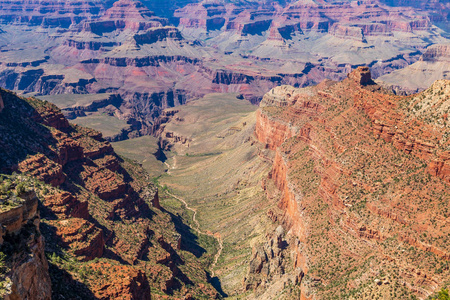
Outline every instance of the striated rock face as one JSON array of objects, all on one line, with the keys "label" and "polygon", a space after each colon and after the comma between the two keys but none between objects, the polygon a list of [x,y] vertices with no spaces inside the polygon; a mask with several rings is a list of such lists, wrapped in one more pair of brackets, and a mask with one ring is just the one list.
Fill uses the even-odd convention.
[{"label": "striated rock face", "polygon": [[371,77],[371,75],[370,71],[368,67],[358,67],[357,70],[348,74],[348,78],[351,80],[352,80],[361,85],[366,85],[374,82],[372,81]]},{"label": "striated rock face", "polygon": [[157,28],[149,30],[142,34],[135,34],[134,38],[137,44],[151,44],[169,39],[175,41],[179,41],[183,39],[179,31],[174,27],[166,27],[162,28]]},{"label": "striated rock face", "polygon": [[440,27],[447,30],[450,29],[450,25],[449,21],[448,16],[450,12],[450,8],[447,2],[443,1],[425,1],[415,0],[411,1],[397,0],[382,0],[379,2],[392,6],[403,6],[414,7],[419,9],[426,10],[432,12],[430,19],[436,24]]},{"label": "striated rock face", "polygon": [[[12,199],[5,200],[2,194],[0,209],[0,222],[1,226],[0,235],[0,247],[2,264],[0,268],[1,272],[0,281],[3,287],[0,294],[5,299],[11,300],[16,299],[51,299],[52,292],[47,260],[44,251],[44,240],[39,229],[39,212],[37,211],[38,199],[33,191],[25,191],[17,195],[20,197],[16,207],[12,208],[4,204]],[[24,184],[25,180],[28,180],[23,177],[16,177],[7,180],[13,180],[13,184]]]},{"label": "striated rock face", "polygon": [[330,29],[329,33],[334,36],[345,39],[349,39],[362,42],[366,42],[364,35],[364,31],[369,32],[376,32],[377,30],[373,28],[369,30],[365,30],[359,27],[355,26],[347,26],[337,23],[332,25]]},{"label": "striated rock face", "polygon": [[[0,173],[20,172],[31,176],[36,180],[33,184],[40,199],[39,209],[43,218],[42,234],[47,239],[46,250],[51,259],[50,272],[53,289],[52,298],[68,298],[79,296],[88,299],[95,297],[103,299],[126,297],[130,299],[150,299],[150,287],[166,294],[183,296],[188,288],[193,295],[206,293],[212,297],[217,295],[204,273],[183,273],[178,266],[182,264],[197,269],[199,261],[182,258],[176,249],[181,239],[170,216],[160,205],[157,190],[151,183],[151,178],[141,167],[130,161],[121,158],[114,152],[110,143],[104,140],[99,132],[69,124],[55,105],[33,98],[23,99],[8,91],[0,90],[0,94],[9,108],[0,114]],[[32,204],[15,207],[1,218],[0,239],[6,242],[12,234],[16,234],[25,220],[37,214],[37,198]],[[11,184],[7,182],[0,185],[0,209],[3,202],[3,189]],[[163,244],[159,242],[162,236],[166,237]],[[40,285],[33,283],[34,277],[31,281],[33,288]],[[8,203],[15,204],[14,196]],[[19,241],[26,242],[26,237]],[[74,290],[80,294],[74,295]]]},{"label": "striated rock face", "polygon": [[38,1],[17,1],[13,2],[9,1],[0,1],[0,8],[3,12],[0,19],[3,24],[8,23],[23,23],[34,26],[53,27],[58,27],[67,28],[74,24],[78,23],[85,19],[93,17],[104,10],[104,4],[99,1],[77,1],[63,2],[51,0],[46,2]]},{"label": "striated rock face", "polygon": [[[306,274],[301,280],[301,299],[332,297],[355,299],[389,298],[392,292],[425,298],[444,285],[448,270],[444,268],[437,270],[435,265],[446,265],[450,251],[445,236],[449,233],[444,225],[449,214],[438,207],[448,202],[448,167],[446,111],[450,83],[446,80],[436,82],[432,87],[420,94],[408,97],[394,96],[382,93],[383,89],[371,82],[369,69],[360,67],[341,82],[326,81],[315,87],[307,89],[284,88],[269,92],[261,106],[259,123],[256,128],[256,135],[263,144],[272,143],[268,148],[276,151],[269,177],[273,183],[264,185],[269,196],[278,198],[278,207],[284,212],[279,217],[271,213],[271,217],[282,221],[285,228],[298,238],[294,264]],[[256,270],[264,268],[267,250],[256,251],[249,269]],[[267,138],[273,132],[278,132],[280,127],[293,133],[284,140]]]},{"label": "striated rock face", "polygon": [[290,129],[287,124],[280,123],[270,120],[270,117],[259,112],[257,114],[257,120],[256,124],[255,133],[259,141],[265,144],[268,149],[274,150],[282,144],[286,139],[291,137],[294,135],[293,130]]},{"label": "striated rock face", "polygon": [[[423,16],[416,15],[411,8],[400,8],[395,9],[381,5],[376,1],[363,1],[356,3],[324,1],[324,5],[318,5],[313,2],[301,2],[297,1],[283,6],[259,3],[255,2],[247,5],[227,4],[209,4],[204,3],[192,4],[176,11],[174,15],[180,19],[180,27],[185,28],[196,28],[208,31],[223,28],[229,31],[237,31],[244,36],[249,35],[261,34],[269,29],[274,24],[273,28],[279,28],[279,33],[283,39],[290,39],[292,32],[312,31],[321,32],[330,32],[345,38],[356,38],[359,42],[363,40],[364,35],[382,35],[389,34],[393,31],[411,32],[415,30],[427,30],[431,25],[430,19]],[[207,24],[215,22],[222,27],[208,27]],[[272,38],[277,34],[272,31]],[[372,22],[364,22],[368,20]]]},{"label": "striated rock face", "polygon": [[51,299],[51,284],[48,269],[48,264],[44,252],[44,244],[43,237],[41,236],[32,240],[28,240],[26,244],[28,245],[30,249],[28,253],[18,253],[21,255],[22,263],[12,268],[9,275],[11,281],[10,292],[3,296],[5,300],[22,299]]},{"label": "striated rock face", "polygon": [[67,192],[60,192],[62,193],[47,196],[42,200],[43,206],[47,207],[51,207],[51,211],[55,214],[60,218],[70,215],[76,218],[87,219],[89,218],[88,206],[88,202],[81,202],[75,197],[71,194]]},{"label": "striated rock face", "polygon": [[27,173],[35,177],[39,180],[43,181],[54,186],[58,186],[64,183],[66,177],[62,170],[62,166],[50,160],[45,156],[39,153],[38,155],[31,157],[26,160],[21,162],[18,169],[22,172]]},{"label": "striated rock face", "polygon": [[107,10],[99,19],[98,21],[88,21],[83,25],[83,29],[94,33],[100,35],[118,30],[122,31],[127,30],[135,31],[144,30],[155,27],[160,27],[168,24],[167,20],[157,17],[139,1],[123,0],[114,2],[113,6]]},{"label": "striated rock face", "polygon": [[450,58],[450,46],[446,43],[444,44],[438,44],[429,46],[418,61],[400,70],[395,71],[389,74],[381,76],[376,80],[382,84],[391,87],[401,92],[405,92],[410,94],[425,90],[437,80],[444,79],[448,79],[450,71],[449,56]]},{"label": "striated rock face", "polygon": [[[300,284],[304,275],[303,271],[299,267],[294,270],[289,270],[288,261],[291,255],[288,250],[289,244],[284,238],[284,230],[280,225],[276,230],[272,237],[269,237],[266,243],[257,247],[253,247],[252,254],[249,265],[249,270],[247,276],[244,280],[244,288],[246,291],[251,290],[258,290],[260,294],[272,283],[278,281],[285,283],[288,282],[294,286]],[[292,293],[290,297],[295,297]]]},{"label": "striated rock face", "polygon": [[430,46],[422,56],[420,60],[423,61],[435,62],[439,61],[444,62],[449,62],[450,60],[450,45],[432,45],[434,46]]},{"label": "striated rock face", "polygon": [[[430,43],[446,43],[445,33],[436,29],[433,24],[442,25],[447,7],[433,2],[418,11],[410,7],[391,7],[379,1],[323,1],[319,4],[313,1],[245,1],[219,2],[173,1],[165,2],[120,0],[105,3],[97,1],[90,2],[82,1],[66,3],[50,0],[43,3],[37,1],[17,2],[0,1],[4,34],[2,44],[6,50],[0,65],[0,87],[43,95],[112,93],[120,95],[122,102],[107,112],[134,125],[125,132],[107,139],[116,141],[128,136],[137,136],[149,133],[154,121],[164,109],[213,92],[239,93],[256,105],[268,90],[283,84],[303,87],[318,83],[324,79],[343,80],[350,69],[363,65],[372,65],[374,78],[402,68],[417,61],[424,50]],[[70,111],[70,119],[83,114],[84,109]],[[23,38],[14,39],[17,34]]]}]

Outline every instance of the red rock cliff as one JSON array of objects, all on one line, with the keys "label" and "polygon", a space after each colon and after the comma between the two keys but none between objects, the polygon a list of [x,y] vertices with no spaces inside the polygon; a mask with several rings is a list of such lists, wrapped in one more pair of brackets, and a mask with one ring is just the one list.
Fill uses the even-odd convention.
[{"label": "red rock cliff", "polygon": [[[84,297],[116,298],[120,295],[129,299],[150,299],[150,287],[164,293],[181,296],[190,285],[202,285],[202,292],[213,296],[217,293],[208,282],[205,273],[182,273],[178,266],[183,263],[192,267],[199,263],[194,259],[184,259],[174,250],[180,240],[170,216],[160,206],[157,190],[151,183],[151,178],[139,165],[119,157],[113,150],[111,144],[103,139],[101,134],[92,130],[69,124],[60,111],[52,104],[32,98],[24,99],[4,90],[0,90],[0,95],[10,109],[4,110],[0,116],[0,173],[20,172],[37,179],[36,190],[41,200],[40,209],[44,225],[43,233],[49,246],[54,294],[70,298],[75,289]],[[10,228],[19,226],[23,218],[13,217]],[[99,275],[99,264],[111,271],[103,276]],[[166,237],[164,245],[158,243],[162,236]],[[70,256],[70,266],[64,262]],[[194,294],[201,289],[191,288]]]},{"label": "red rock cliff", "polygon": [[[273,90],[262,103],[256,128],[256,135],[260,141],[276,151],[272,170],[269,175],[279,191],[278,205],[284,212],[283,224],[300,239],[297,261],[306,274],[302,282],[302,298],[320,298],[326,296],[350,297],[348,293],[325,287],[345,284],[345,290],[362,289],[366,299],[378,296],[389,297],[389,292],[398,291],[397,283],[405,287],[401,292],[405,295],[411,294],[424,299],[441,285],[445,286],[446,270],[435,272],[435,258],[442,266],[447,263],[450,251],[445,239],[449,230],[442,226],[449,215],[437,207],[448,202],[448,174],[445,131],[445,100],[450,84],[446,81],[438,82],[419,96],[399,97],[381,93],[382,89],[372,82],[367,68],[358,68],[342,82],[325,82],[315,87],[301,90],[285,88],[275,99]],[[378,288],[378,280],[390,280],[385,288]],[[287,135],[286,128],[296,128]]]},{"label": "red rock cliff", "polygon": [[[9,196],[1,195],[2,199],[2,203],[0,206],[0,248],[1,261],[0,270],[0,281],[3,287],[1,293],[4,299],[10,300],[19,299],[51,299],[52,291],[50,278],[48,264],[44,251],[44,240],[39,229],[40,221],[37,209],[38,203],[38,199],[35,193],[31,189],[32,183],[28,178],[21,176],[16,176],[5,179],[9,182],[13,181],[9,188],[16,186],[16,191],[9,190]],[[16,192],[19,200],[10,197]],[[20,192],[19,184],[25,190]]]}]

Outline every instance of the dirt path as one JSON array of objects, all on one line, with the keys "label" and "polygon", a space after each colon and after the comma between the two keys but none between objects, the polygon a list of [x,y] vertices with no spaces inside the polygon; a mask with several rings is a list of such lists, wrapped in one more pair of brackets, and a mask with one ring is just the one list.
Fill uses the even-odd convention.
[{"label": "dirt path", "polygon": [[173,166],[171,167],[167,162],[166,160],[164,163],[167,167],[168,168],[167,173],[169,175],[170,175],[170,171],[171,169],[175,169],[176,167],[177,162],[176,157],[175,155],[173,158]]},{"label": "dirt path", "polygon": [[[193,220],[195,224],[195,227],[188,225],[199,234],[201,234],[209,236],[214,238],[218,241],[219,247],[219,249],[214,258],[214,260],[210,267],[211,274],[211,278],[215,277],[215,273],[214,270],[218,260],[222,252],[223,248],[223,242],[221,237],[219,233],[214,234],[210,232],[206,231],[201,231],[199,221],[196,219],[197,211],[195,208],[191,208],[185,200],[173,194],[169,191],[167,190],[168,195],[169,195],[174,198],[181,202],[186,208],[187,209],[193,212]],[[173,167],[172,167],[166,162],[164,162],[167,167],[168,167],[167,174],[171,175],[170,174],[170,169],[171,169],[175,168],[176,160],[174,156],[174,161],[175,163]]]},{"label": "dirt path", "polygon": [[170,165],[166,162],[163,163],[167,166],[168,170],[167,168],[167,174],[171,175],[170,174],[170,169],[171,169]]}]

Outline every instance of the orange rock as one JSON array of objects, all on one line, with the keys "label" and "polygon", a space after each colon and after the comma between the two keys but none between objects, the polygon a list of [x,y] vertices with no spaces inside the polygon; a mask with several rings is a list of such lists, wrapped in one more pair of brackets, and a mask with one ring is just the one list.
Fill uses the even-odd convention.
[{"label": "orange rock", "polygon": [[20,163],[19,164],[19,171],[29,174],[46,183],[54,186],[58,186],[62,184],[65,180],[65,176],[62,170],[62,166],[52,161],[42,154],[39,154],[32,156]]},{"label": "orange rock", "polygon": [[[325,82],[315,87],[304,89],[284,88],[286,95],[270,93],[257,115],[255,135],[269,149],[276,151],[269,177],[279,192],[271,191],[270,184],[262,184],[266,193],[275,198],[284,215],[280,222],[299,239],[295,262],[311,279],[302,283],[302,300],[317,297],[341,297],[339,290],[358,289],[371,278],[368,257],[377,257],[385,266],[371,265],[372,269],[403,270],[408,279],[398,279],[395,283],[405,286],[411,294],[425,298],[450,276],[449,270],[435,267],[446,265],[450,251],[445,237],[449,234],[447,202],[450,185],[450,155],[448,151],[447,128],[441,124],[442,118],[428,117],[429,111],[421,112],[416,104],[424,99],[423,105],[445,101],[446,81],[437,84],[425,94],[407,98],[380,93],[384,91],[372,82],[368,68],[358,68],[340,83]],[[379,289],[380,297],[390,297]],[[392,285],[391,281],[385,281],[384,285]],[[357,275],[353,268],[359,270]]]},{"label": "orange rock", "polygon": [[92,286],[92,291],[98,299],[120,299],[127,300],[138,299],[147,300],[151,299],[150,287],[146,276],[142,271],[130,266],[116,265],[106,262],[100,262],[96,263],[91,263],[88,267],[96,277],[92,278],[90,282]]},{"label": "orange rock", "polygon": [[60,218],[65,218],[72,217],[85,219],[89,218],[88,206],[88,202],[81,202],[75,197],[71,194],[67,192],[63,192],[57,194],[51,195],[44,197],[42,202],[44,206],[50,210]]}]

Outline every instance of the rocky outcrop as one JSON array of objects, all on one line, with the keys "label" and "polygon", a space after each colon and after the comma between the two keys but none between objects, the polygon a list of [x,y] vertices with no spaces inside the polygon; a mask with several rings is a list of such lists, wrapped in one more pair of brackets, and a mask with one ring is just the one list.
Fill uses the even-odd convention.
[{"label": "rocky outcrop", "polygon": [[[113,141],[148,133],[152,122],[164,108],[213,92],[228,92],[239,93],[254,104],[258,104],[265,92],[278,85],[285,84],[301,87],[317,83],[326,78],[341,81],[349,69],[364,64],[371,64],[376,68],[375,77],[391,72],[416,61],[429,41],[441,41],[440,33],[430,32],[432,14],[427,9],[422,13],[406,7],[392,8],[375,1],[345,2],[325,1],[320,5],[314,2],[269,2],[259,1],[232,3],[203,2],[194,4],[189,1],[172,1],[168,4],[156,4],[151,1],[120,0],[103,4],[95,2],[60,3],[53,1],[43,3],[32,1],[21,3],[19,9],[7,1],[0,2],[4,14],[5,32],[14,31],[12,24],[20,24],[20,34],[25,36],[37,26],[45,26],[29,42],[36,47],[33,56],[21,52],[31,48],[23,44],[22,39],[12,40],[12,34],[4,35],[6,44],[13,43],[5,53],[5,61],[0,64],[0,85],[10,89],[37,93],[41,95],[98,93],[111,92],[120,95],[123,101],[117,107],[117,116],[137,125],[109,139]],[[389,51],[380,46],[372,36],[385,36]],[[157,15],[167,15],[172,4],[180,9],[166,19]],[[403,46],[398,48],[394,32],[409,32],[398,37]],[[82,115],[82,110],[75,110],[65,115],[71,118]],[[146,6],[158,10],[159,14],[152,13]],[[315,50],[309,55],[305,48]],[[359,49],[356,53],[352,47]]]},{"label": "rocky outcrop", "polygon": [[[363,41],[364,35],[391,34],[392,31],[398,31],[411,32],[415,30],[425,30],[430,28],[430,20],[425,17],[416,15],[412,9],[404,8],[397,10],[387,7],[382,7],[374,1],[366,1],[355,3],[326,3],[326,5],[318,5],[312,2],[295,2],[282,7],[267,5],[260,5],[253,3],[237,8],[235,4],[208,4],[202,3],[189,5],[175,12],[175,16],[180,18],[180,27],[185,28],[192,28],[208,30],[206,26],[208,21],[221,19],[225,21],[223,27],[227,30],[237,31],[243,35],[259,35],[268,30],[274,19],[277,24],[284,22],[288,23],[298,18],[298,23],[291,27],[273,26],[283,29],[279,32],[285,39],[289,39],[289,35],[294,27],[301,31],[309,31],[328,32],[343,37]],[[365,16],[361,16],[360,12],[366,12]],[[276,33],[271,31],[273,39]],[[369,19],[373,22],[363,22]],[[341,24],[336,26],[337,22]]]},{"label": "rocky outcrop", "polygon": [[[198,265],[198,261],[183,260],[175,249],[181,239],[170,216],[160,205],[157,189],[151,183],[151,178],[139,165],[119,157],[113,150],[110,143],[104,140],[99,132],[69,124],[58,109],[50,103],[33,98],[20,98],[8,91],[0,90],[0,94],[10,108],[0,115],[0,132],[1,172],[20,172],[39,180],[34,183],[41,201],[39,209],[44,217],[43,234],[48,242],[47,249],[51,258],[51,273],[55,297],[69,297],[75,288],[84,297],[128,297],[132,299],[150,299],[150,286],[164,293],[182,296],[188,288],[194,295],[196,290],[188,287],[198,281],[211,297],[217,295],[204,274],[182,273],[178,264]],[[1,239],[5,242],[16,232],[26,216],[37,213],[37,199],[32,206],[16,206],[0,221],[7,226],[0,228]],[[116,274],[99,276],[99,268],[105,268]],[[3,189],[9,182],[0,184],[0,209],[3,204]],[[166,243],[158,243],[161,236],[177,237],[172,240],[166,238]],[[15,195],[6,205],[16,205]],[[62,250],[64,251],[64,260],[70,260],[69,264],[63,263]],[[15,190],[22,191],[22,187]]]},{"label": "rocky outcrop", "polygon": [[[273,281],[282,281],[283,276],[290,272],[288,262],[288,258],[290,255],[288,248],[289,246],[288,242],[284,239],[284,230],[280,225],[275,231],[272,237],[269,237],[267,242],[252,249],[252,255],[250,259],[248,274],[244,280],[244,288],[246,291],[251,290],[263,290],[268,288]],[[289,279],[293,285],[300,285],[304,274],[301,268],[297,268],[293,274]]]},{"label": "rocky outcrop", "polygon": [[[23,243],[29,247],[28,252],[17,252],[17,258],[19,261],[12,267],[10,272],[6,273],[7,289],[6,294],[3,295],[4,299],[8,300],[19,299],[51,299],[51,283],[48,271],[48,264],[44,252],[44,242],[43,237],[39,235],[38,227],[35,227],[35,231],[28,239],[23,239]],[[19,238],[22,236],[19,233]],[[31,228],[26,230],[32,230]]]},{"label": "rocky outcrop", "polygon": [[[44,240],[39,229],[39,214],[37,210],[38,200],[34,191],[28,190],[21,191],[16,187],[19,199],[14,208],[8,207],[4,202],[13,201],[12,199],[2,199],[0,206],[0,222],[1,228],[0,232],[1,270],[0,280],[2,287],[0,294],[4,299],[51,299],[52,292],[47,260],[44,251]],[[11,178],[16,185],[24,185],[24,177]]]},{"label": "rocky outcrop", "polygon": [[450,29],[450,24],[448,19],[448,15],[450,11],[450,7],[444,2],[438,1],[428,2],[424,2],[416,0],[411,1],[397,0],[381,0],[380,2],[387,5],[392,6],[402,6],[413,7],[417,9],[422,9],[430,12],[430,20],[434,23],[443,28],[447,30]]},{"label": "rocky outcrop", "polygon": [[352,80],[361,85],[366,85],[371,84],[374,82],[372,80],[370,71],[368,67],[358,67],[357,70],[348,74],[348,78]]},{"label": "rocky outcrop", "polygon": [[179,41],[183,39],[180,32],[174,27],[164,27],[162,28],[156,28],[147,30],[145,33],[141,34],[137,34],[133,37],[136,42],[138,45],[147,44],[151,44],[169,39],[175,41]]},{"label": "rocky outcrop", "polygon": [[52,161],[42,154],[38,154],[27,159],[23,161],[19,164],[19,171],[29,174],[37,179],[54,186],[58,186],[64,183],[66,177],[62,170],[62,166],[59,164]]},{"label": "rocky outcrop", "polygon": [[[325,287],[331,284],[343,284],[349,289],[361,287],[360,282],[368,282],[364,290],[370,299],[379,295],[387,298],[394,287],[383,290],[372,288],[374,270],[365,268],[366,258],[362,258],[362,253],[370,253],[383,260],[388,256],[389,260],[383,262],[383,270],[389,269],[389,282],[403,283],[409,293],[423,298],[431,294],[439,285],[446,285],[443,281],[447,275],[434,272],[434,258],[444,264],[448,259],[449,250],[444,241],[436,237],[447,231],[439,225],[428,224],[426,232],[436,232],[435,239],[426,238],[420,224],[425,224],[431,215],[440,215],[440,211],[432,206],[410,209],[425,198],[432,203],[436,198],[428,191],[439,189],[444,195],[448,189],[448,171],[446,165],[446,130],[444,126],[447,89],[449,85],[447,81],[438,81],[428,90],[414,97],[400,97],[382,93],[383,89],[373,83],[368,68],[360,67],[355,70],[343,81],[338,83],[326,81],[313,88],[304,89],[282,88],[269,92],[262,101],[255,133],[258,139],[264,144],[271,143],[275,153],[272,170],[269,174],[272,183],[264,182],[263,187],[270,198],[277,199],[281,214],[267,213],[271,219],[282,223],[299,241],[296,248],[295,263],[305,274],[301,282],[301,297],[309,299],[313,294],[320,298],[324,293],[343,296],[340,292]],[[255,251],[251,264],[251,270],[264,270],[265,262],[269,267],[267,251]],[[279,138],[266,138],[274,132],[285,132],[279,128],[281,124],[288,128],[295,128],[291,135],[279,134]],[[412,284],[395,278],[397,273],[409,277]],[[416,255],[421,263],[411,263],[410,255]],[[334,264],[343,269],[334,274]],[[356,267],[361,272],[359,276],[351,270]],[[427,279],[417,277],[418,273],[425,274]],[[396,251],[401,248],[406,250],[401,255]],[[380,245],[384,245],[382,251],[375,250]],[[352,272],[356,281],[347,276]],[[395,241],[388,247],[386,241]]]},{"label": "rocky outcrop", "polygon": [[83,20],[94,17],[104,10],[104,6],[98,2],[83,1],[75,2],[69,2],[47,1],[43,3],[40,1],[21,1],[17,2],[5,1],[0,2],[0,7],[3,13],[0,19],[3,24],[16,23],[24,23],[31,26],[56,27],[68,28],[73,24],[79,23]]},{"label": "rocky outcrop", "polygon": [[150,289],[145,273],[130,266],[116,265],[106,262],[102,262],[100,263],[93,263],[89,265],[89,270],[109,276],[114,277],[112,284],[102,280],[96,281],[93,282],[95,292],[96,290],[95,296],[100,299],[114,299],[127,295],[131,299],[151,300]]},{"label": "rocky outcrop", "polygon": [[9,201],[2,198],[2,211],[0,215],[0,222],[2,225],[2,233],[1,240],[4,240],[5,236],[9,234],[9,235],[18,234],[30,220],[32,224],[35,220],[39,221],[39,215],[37,210],[38,200],[34,192],[24,192],[19,196],[20,198],[17,204],[14,208],[3,207],[4,203]]},{"label": "rocky outcrop", "polygon": [[109,105],[117,109],[122,104],[123,100],[120,95],[114,94],[107,94],[102,97],[102,95],[98,95],[100,99],[96,99],[89,103],[81,105],[74,105],[67,107],[62,108],[62,111],[65,117],[70,120],[79,117],[86,116],[86,113],[99,111],[101,109],[106,109]]},{"label": "rocky outcrop", "polygon": [[87,220],[71,217],[65,219],[49,223],[57,227],[56,233],[61,239],[61,245],[64,247],[68,247],[73,254],[78,260],[85,261],[89,261],[95,258],[102,257],[103,255],[105,243],[103,235],[103,231]]},{"label": "rocky outcrop", "polygon": [[291,137],[295,134],[294,129],[290,128],[288,124],[284,124],[273,120],[267,115],[260,112],[258,112],[255,130],[255,134],[259,141],[265,144],[268,149],[274,150],[278,147],[287,139]]},{"label": "rocky outcrop", "polygon": [[81,22],[81,20],[94,16],[103,10],[103,5],[97,2],[82,1],[75,3],[67,3],[52,1],[47,1],[46,3],[42,3],[39,1],[24,1],[19,2],[1,1],[0,7],[3,12],[1,19],[2,23],[24,23],[29,25],[38,26],[60,27],[67,28],[72,24]]},{"label": "rocky outcrop", "polygon": [[44,207],[51,207],[51,212],[59,218],[64,218],[68,216],[72,216],[76,218],[87,219],[89,218],[88,206],[88,202],[81,202],[74,196],[71,193],[65,192],[55,194],[46,196],[42,199],[42,203]]},{"label": "rocky outcrop", "polygon": [[[329,34],[330,34],[337,37],[345,39],[349,39],[362,42],[366,42],[366,40],[364,36],[364,30],[361,28],[357,26],[347,26],[336,23],[330,28]],[[365,31],[369,32],[373,32],[376,30],[367,30],[367,29]]]},{"label": "rocky outcrop", "polygon": [[442,62],[450,62],[450,45],[435,45],[428,47],[424,54],[421,56],[420,61],[435,62],[439,61]]},{"label": "rocky outcrop", "polygon": [[150,28],[168,25],[168,21],[165,19],[159,18],[139,1],[121,0],[114,2],[113,6],[106,11],[98,20],[85,22],[87,23],[82,24],[84,30],[93,32],[98,35],[106,34],[118,30],[122,31],[127,30],[135,31],[146,30]]}]

